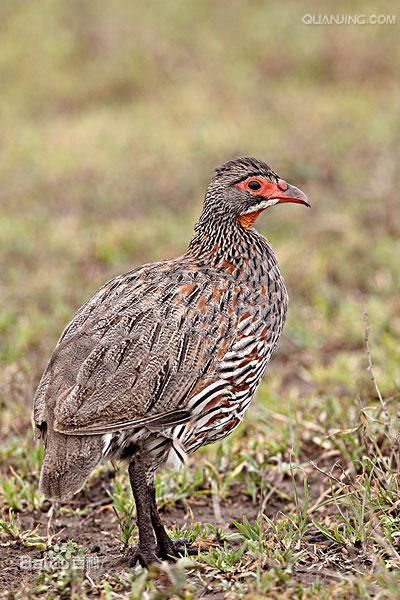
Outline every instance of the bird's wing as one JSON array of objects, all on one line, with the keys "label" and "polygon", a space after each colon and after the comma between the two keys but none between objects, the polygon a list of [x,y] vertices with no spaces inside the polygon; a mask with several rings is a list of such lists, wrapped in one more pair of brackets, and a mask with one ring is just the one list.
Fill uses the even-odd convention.
[{"label": "bird's wing", "polygon": [[[35,421],[39,428],[49,412],[53,415],[53,426],[57,431],[68,434],[99,434],[147,425],[154,430],[185,422],[191,418],[185,402],[200,381],[206,377],[215,361],[225,353],[234,331],[234,312],[228,306],[232,291],[225,280],[214,282],[201,270],[185,269],[173,263],[154,263],[115,279],[101,289],[77,314],[63,333],[37,391],[34,410]],[[226,296],[225,310],[220,310],[221,302]]]}]

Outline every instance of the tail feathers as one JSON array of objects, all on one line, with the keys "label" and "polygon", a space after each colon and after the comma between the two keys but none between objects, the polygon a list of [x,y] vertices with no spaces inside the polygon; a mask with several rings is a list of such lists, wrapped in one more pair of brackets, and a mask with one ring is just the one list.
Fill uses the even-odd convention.
[{"label": "tail feathers", "polygon": [[46,452],[40,479],[40,490],[46,498],[56,501],[67,501],[75,494],[81,490],[94,467],[101,461],[103,444],[101,436],[70,436],[58,433],[53,430],[47,438],[46,445]]}]

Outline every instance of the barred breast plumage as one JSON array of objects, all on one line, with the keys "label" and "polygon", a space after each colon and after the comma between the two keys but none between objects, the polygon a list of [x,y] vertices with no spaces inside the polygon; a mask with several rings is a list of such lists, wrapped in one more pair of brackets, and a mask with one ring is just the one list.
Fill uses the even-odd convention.
[{"label": "barred breast plumage", "polygon": [[[154,471],[168,460],[179,463],[201,446],[225,437],[240,423],[276,346],[285,321],[287,306],[287,292],[271,247],[252,225],[259,213],[274,204],[287,201],[308,204],[304,193],[281,180],[264,162],[247,158],[228,162],[218,169],[208,188],[202,214],[187,252],[176,259],[145,265],[114,279],[101,288],[77,313],[62,335],[37,390],[34,406],[34,420],[37,431],[46,440],[46,454],[41,477],[41,489],[49,498],[66,499],[80,489],[94,466],[105,457],[128,460],[138,515],[139,533],[145,531],[149,515],[153,530],[145,534],[150,550],[139,543],[139,559],[144,564],[173,551],[172,543],[163,529],[155,505],[152,480]],[[155,531],[158,547],[150,540]]]},{"label": "barred breast plumage", "polygon": [[[200,332],[205,344],[213,339],[209,354],[210,363],[204,373],[198,377],[191,393],[179,403],[190,411],[191,417],[187,422],[169,428],[165,426],[162,431],[151,432],[147,426],[133,432],[118,433],[105,438],[103,455],[110,458],[125,458],[130,456],[131,448],[141,442],[153,458],[152,467],[156,468],[164,461],[167,450],[171,463],[185,462],[187,454],[196,450],[201,446],[221,439],[230,433],[241,421],[267,365],[283,327],[287,308],[287,292],[276,262],[266,241],[254,236],[254,232],[246,232],[242,243],[252,244],[254,253],[266,262],[257,271],[249,272],[253,265],[246,265],[241,259],[235,268],[231,261],[228,273],[225,258],[213,266],[218,277],[213,281],[212,273],[207,273],[204,281],[204,266],[198,265],[195,256],[187,255],[186,276],[183,276],[182,261],[179,266],[178,282],[182,276],[184,282],[177,286],[174,292],[170,291],[170,303],[163,302],[169,311],[176,300],[185,311],[182,318],[194,325],[197,317],[195,310],[215,305],[209,316],[216,318],[210,321],[208,331]],[[185,364],[191,346],[186,342],[176,349],[181,363]],[[161,368],[160,385],[166,386],[164,372]],[[161,387],[153,396],[161,403]],[[219,335],[210,338],[214,329],[219,329]],[[249,278],[253,279],[253,288],[249,292]],[[192,278],[195,272],[196,285]],[[184,290],[186,298],[181,295]]]}]

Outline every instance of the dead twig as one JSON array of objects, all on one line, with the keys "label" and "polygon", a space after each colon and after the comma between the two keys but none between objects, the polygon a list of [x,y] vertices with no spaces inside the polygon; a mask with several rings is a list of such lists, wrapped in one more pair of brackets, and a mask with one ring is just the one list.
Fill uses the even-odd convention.
[{"label": "dead twig", "polygon": [[390,442],[391,436],[391,432],[390,419],[388,411],[386,402],[383,397],[380,391],[375,375],[373,367],[372,357],[370,349],[369,342],[370,329],[367,309],[366,308],[364,313],[365,331],[365,345],[368,362],[367,370],[371,380],[373,384],[377,395],[381,405],[381,409],[383,413],[384,417],[384,422],[387,435]]}]

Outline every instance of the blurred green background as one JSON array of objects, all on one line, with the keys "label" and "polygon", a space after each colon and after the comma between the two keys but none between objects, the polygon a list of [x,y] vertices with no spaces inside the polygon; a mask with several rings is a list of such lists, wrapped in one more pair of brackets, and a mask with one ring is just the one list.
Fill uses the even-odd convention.
[{"label": "blurred green background", "polygon": [[[216,165],[239,154],[254,155],[268,162],[283,178],[305,190],[312,203],[312,210],[288,205],[268,210],[257,223],[276,251],[290,294],[289,318],[278,351],[242,426],[223,444],[198,453],[191,463],[201,467],[175,475],[188,483],[184,498],[196,493],[192,478],[204,473],[199,493],[209,493],[211,475],[235,485],[255,503],[262,493],[257,486],[267,472],[287,486],[287,465],[293,454],[303,461],[328,449],[337,461],[339,441],[344,440],[340,456],[352,469],[366,451],[352,430],[362,403],[376,402],[377,395],[366,371],[364,310],[369,310],[370,344],[377,381],[392,410],[399,398],[400,365],[400,228],[398,159],[400,147],[400,16],[395,25],[304,25],[303,14],[394,14],[392,2],[311,2],[244,0],[196,1],[2,0],[0,9],[0,387],[0,510],[16,509],[22,521],[22,531],[10,535],[23,554],[31,529],[40,523],[40,535],[47,535],[37,485],[41,452],[34,449],[29,417],[34,389],[63,327],[80,305],[107,279],[146,261],[175,256],[185,250],[201,208],[205,187]],[[71,533],[73,510],[65,511],[61,528],[86,548],[85,527]],[[11,545],[8,575],[20,586],[21,573]],[[222,475],[201,461],[230,456]],[[160,478],[173,503],[180,498],[172,478]],[[118,524],[104,511],[102,527],[110,528],[118,545]],[[283,487],[283,510],[298,513],[297,501],[289,507],[287,489]],[[321,483],[310,481],[314,499],[321,493]],[[107,497],[100,474],[93,486]],[[398,581],[394,582],[393,599],[398,597]],[[280,571],[271,571],[281,587]]]},{"label": "blurred green background", "polygon": [[[0,72],[1,80],[0,198],[0,362],[2,433],[8,436],[29,426],[29,410],[33,388],[66,321],[84,300],[109,277],[142,262],[175,255],[184,251],[201,208],[204,189],[215,165],[241,153],[265,159],[282,177],[306,190],[313,204],[311,212],[291,205],[271,210],[259,220],[259,228],[267,234],[278,255],[291,298],[289,322],[270,384],[280,398],[290,388],[297,394],[332,393],[337,401],[362,388],[365,372],[363,312],[368,307],[374,344],[374,357],[383,389],[392,393],[400,383],[398,367],[400,222],[398,192],[400,46],[397,26],[306,26],[301,16],[321,13],[320,3],[241,1],[166,2],[19,0],[1,2]],[[368,2],[330,5],[330,12],[394,14],[390,4]]]}]

